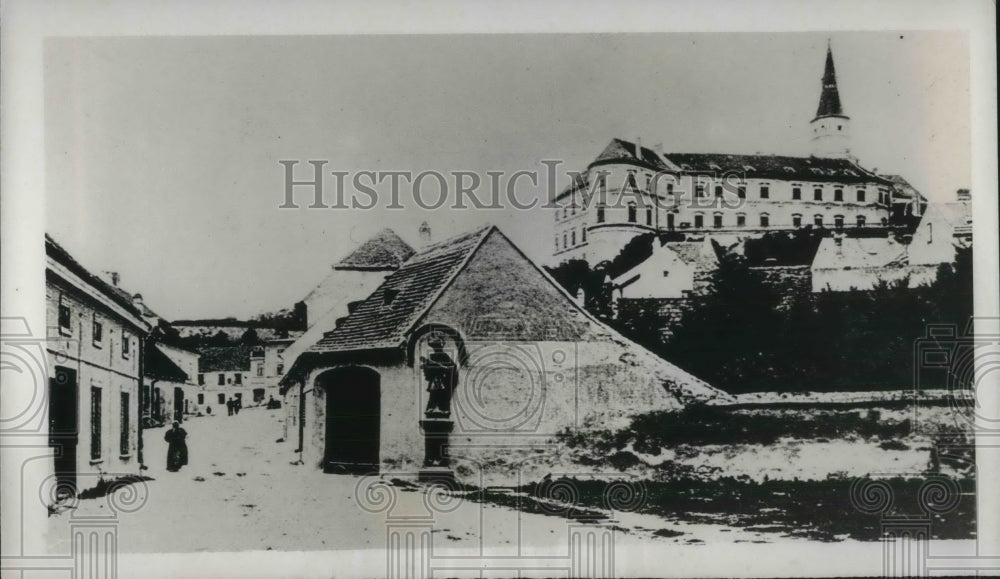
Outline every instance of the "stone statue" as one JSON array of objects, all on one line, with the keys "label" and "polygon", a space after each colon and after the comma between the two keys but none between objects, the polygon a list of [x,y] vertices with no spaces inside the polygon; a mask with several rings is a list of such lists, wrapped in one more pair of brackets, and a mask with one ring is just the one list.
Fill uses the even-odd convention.
[{"label": "stone statue", "polygon": [[433,351],[428,357],[421,356],[421,366],[425,378],[427,382],[428,402],[424,415],[429,418],[450,418],[451,402],[452,396],[458,382],[458,373],[457,366],[448,354],[443,351],[444,340],[437,336],[432,336],[428,342]]}]

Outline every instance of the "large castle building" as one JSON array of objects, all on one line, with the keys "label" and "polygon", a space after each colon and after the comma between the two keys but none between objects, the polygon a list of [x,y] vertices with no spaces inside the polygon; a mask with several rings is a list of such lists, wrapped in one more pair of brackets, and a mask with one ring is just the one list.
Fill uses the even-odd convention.
[{"label": "large castle building", "polygon": [[680,236],[696,237],[711,234],[745,236],[810,227],[830,230],[891,228],[901,215],[919,215],[924,199],[898,176],[882,176],[860,166],[850,151],[850,119],[843,110],[838,90],[832,52],[828,47],[818,110],[810,124],[812,152],[810,156],[668,153],[641,146],[640,142],[613,139],[600,155],[556,199],[553,258],[556,263],[580,258],[593,265],[614,258],[630,240],[641,234],[674,232]]}]

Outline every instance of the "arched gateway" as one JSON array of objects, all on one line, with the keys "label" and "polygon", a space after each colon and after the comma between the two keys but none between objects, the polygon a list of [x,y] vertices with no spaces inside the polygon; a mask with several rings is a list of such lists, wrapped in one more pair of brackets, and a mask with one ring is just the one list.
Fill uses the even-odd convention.
[{"label": "arched gateway", "polygon": [[378,471],[380,442],[380,374],[373,369],[362,367],[348,367],[334,369],[323,373],[316,379],[316,386],[323,389],[326,398],[324,468],[326,472],[368,473]]}]

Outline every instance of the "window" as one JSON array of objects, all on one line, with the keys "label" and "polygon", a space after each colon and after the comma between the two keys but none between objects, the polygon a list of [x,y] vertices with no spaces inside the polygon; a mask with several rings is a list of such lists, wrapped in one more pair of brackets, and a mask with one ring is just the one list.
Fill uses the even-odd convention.
[{"label": "window", "polygon": [[767,184],[761,184],[760,187],[760,198],[763,199],[768,199],[769,197],[769,185]]},{"label": "window", "polygon": [[198,384],[200,385],[204,385],[205,383],[205,377],[203,373],[199,373],[198,376]]},{"label": "window", "polygon": [[802,226],[802,215],[800,214],[793,214],[792,217],[793,226],[797,228]]},{"label": "window", "polygon": [[745,199],[746,197],[746,186],[744,185],[739,185],[737,189],[737,194],[739,199]]},{"label": "window", "polygon": [[799,186],[794,186],[792,189],[792,199],[795,200],[801,200],[801,187]]},{"label": "window", "polygon": [[843,229],[844,225],[844,216],[842,215],[837,215],[834,217],[835,227],[837,229]]},{"label": "window", "polygon": [[263,364],[258,364],[256,367],[256,375],[259,377],[264,375],[264,368]]},{"label": "window", "polygon": [[763,212],[760,216],[760,226],[763,227],[768,227],[769,225],[769,214]]},{"label": "window", "polygon": [[699,228],[703,227],[704,216],[699,213],[694,216],[694,227]]},{"label": "window", "polygon": [[716,228],[721,228],[723,225],[723,215],[720,213],[715,213],[713,216],[713,226]]},{"label": "window", "polygon": [[581,243],[585,243],[587,239],[587,231],[586,227],[582,227],[581,230]]},{"label": "window", "polygon": [[823,225],[823,216],[819,214],[814,215],[814,225],[818,227],[822,227]]},{"label": "window", "polygon": [[814,201],[822,201],[823,199],[823,194],[822,196],[823,191],[822,188],[818,187],[814,189]]},{"label": "window", "polygon": [[91,389],[90,424],[91,435],[90,446],[90,458],[95,461],[101,459],[102,453],[101,449],[102,427],[101,421],[102,417],[101,388],[92,386]]},{"label": "window", "polygon": [[651,174],[646,174],[646,183],[645,188],[647,192],[651,192],[651,188],[652,176]]},{"label": "window", "polygon": [[130,343],[131,337],[128,333],[123,331],[122,336],[122,358],[128,358],[130,354]]},{"label": "window", "polygon": [[279,363],[276,367],[276,374],[279,375],[283,375],[284,371],[284,365]]},{"label": "window", "polygon": [[856,219],[856,224],[858,228],[862,228],[865,227],[866,223],[866,217],[863,215],[858,215]]},{"label": "window", "polygon": [[93,342],[96,347],[101,347],[103,339],[103,326],[101,322],[96,319],[96,313],[92,325]]},{"label": "window", "polygon": [[197,393],[197,402],[199,405],[204,404],[204,395],[203,393],[199,393],[198,395]]},{"label": "window", "polygon": [[[242,373],[238,372],[234,374],[234,383],[238,385],[242,384],[243,382],[242,377]],[[258,368],[262,368],[262,366],[258,366]],[[258,373],[258,375],[263,375],[260,373]]]},{"label": "window", "polygon": [[717,197],[722,197],[723,195],[723,188],[721,184],[716,184],[714,189],[716,198]]},{"label": "window", "polygon": [[121,399],[120,414],[120,423],[121,427],[120,438],[120,455],[124,456],[130,454],[130,394],[123,391],[120,395]]},{"label": "window", "polygon": [[242,393],[240,392],[238,392],[234,394],[234,396],[235,398],[240,401],[242,400]]},{"label": "window", "polygon": [[653,220],[653,214],[652,207],[647,207],[646,210],[646,225],[648,226],[652,226]]},{"label": "window", "polygon": [[559,249],[559,238],[557,234],[554,239],[554,247],[557,252]]},{"label": "window", "polygon": [[664,278],[669,277],[670,272],[667,270],[663,270],[663,276]]},{"label": "window", "polygon": [[574,228],[571,232],[571,245],[576,245],[576,231]]},{"label": "window", "polygon": [[667,195],[671,197],[674,193],[674,183],[672,182],[668,182],[667,185]]},{"label": "window", "polygon": [[866,189],[858,189],[857,192],[857,202],[862,203],[866,202],[865,201],[866,193]]},{"label": "window", "polygon": [[704,197],[706,194],[705,185],[702,183],[697,183],[696,186],[696,196],[699,197]]},{"label": "window", "polygon": [[220,385],[225,385],[226,383],[225,374],[223,373],[219,373],[218,376],[218,380],[217,384]]},{"label": "window", "polygon": [[738,213],[736,219],[736,223],[738,227],[744,227],[746,224],[746,215],[743,213]]},{"label": "window", "polygon": [[219,393],[217,397],[218,403],[219,404],[225,404],[226,402],[226,397],[224,393]]},{"label": "window", "polygon": [[256,403],[263,401],[265,394],[265,389],[261,388],[257,388],[253,390],[253,401]]},{"label": "window", "polygon": [[605,207],[599,205],[597,208],[596,219],[597,223],[601,223],[605,222]]},{"label": "window", "polygon": [[834,190],[834,201],[838,202],[842,202],[843,200],[843,190],[838,188]]},{"label": "window", "polygon": [[675,226],[675,214],[673,213],[668,213],[667,216],[667,226],[668,230],[674,230]]},{"label": "window", "polygon": [[636,206],[630,203],[627,208],[628,214],[628,223],[636,223]]},{"label": "window", "polygon": [[59,327],[62,332],[68,333],[72,333],[71,322],[71,309],[62,296],[60,296],[58,308],[58,317]]},{"label": "window", "polygon": [[566,232],[563,232],[562,237],[563,250],[568,248],[568,237]]}]

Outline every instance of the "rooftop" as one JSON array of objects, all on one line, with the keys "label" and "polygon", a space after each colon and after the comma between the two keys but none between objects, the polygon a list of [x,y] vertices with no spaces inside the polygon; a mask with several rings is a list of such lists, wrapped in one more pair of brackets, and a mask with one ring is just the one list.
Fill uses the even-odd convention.
[{"label": "rooftop", "polygon": [[414,249],[397,235],[392,229],[385,228],[369,239],[343,259],[334,265],[333,269],[388,270],[395,270],[416,253]]}]

